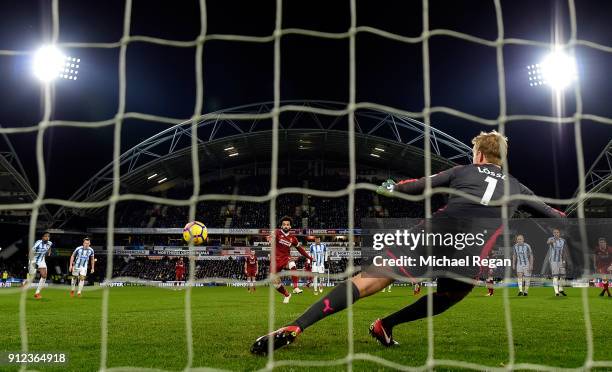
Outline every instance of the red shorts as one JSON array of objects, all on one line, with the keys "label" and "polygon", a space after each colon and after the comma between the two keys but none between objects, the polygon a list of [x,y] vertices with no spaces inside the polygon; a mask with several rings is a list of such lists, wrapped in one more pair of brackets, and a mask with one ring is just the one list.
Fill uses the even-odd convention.
[{"label": "red shorts", "polygon": [[249,277],[254,277],[256,276],[256,272],[257,272],[255,269],[251,270],[248,269],[246,272],[246,276]]},{"label": "red shorts", "polygon": [[184,280],[184,272],[176,272],[176,280]]},{"label": "red shorts", "polygon": [[271,272],[277,273],[281,271],[286,268],[288,269],[289,263],[293,261],[290,257],[277,257],[276,260],[276,270]]}]

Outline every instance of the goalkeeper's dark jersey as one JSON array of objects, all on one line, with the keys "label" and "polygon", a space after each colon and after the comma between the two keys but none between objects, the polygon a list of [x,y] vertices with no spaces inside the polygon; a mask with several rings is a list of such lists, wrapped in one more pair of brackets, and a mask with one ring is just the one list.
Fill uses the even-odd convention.
[{"label": "goalkeeper's dark jersey", "polygon": [[[469,218],[501,218],[501,206],[489,206],[491,202],[502,198],[504,193],[504,176],[500,167],[492,164],[470,165],[457,166],[431,176],[431,187],[447,187],[461,191],[476,197],[481,202],[477,202],[455,195],[450,195],[447,206],[434,213],[434,217]],[[518,208],[528,211],[535,217],[546,217],[557,218],[564,217],[565,214],[547,205],[539,200],[513,200],[508,203],[508,216],[511,217]],[[425,177],[418,179],[411,179],[400,181],[393,190],[409,194],[421,194],[425,188]],[[534,196],[533,192],[513,177],[508,174],[509,188],[509,195],[521,194]]]}]

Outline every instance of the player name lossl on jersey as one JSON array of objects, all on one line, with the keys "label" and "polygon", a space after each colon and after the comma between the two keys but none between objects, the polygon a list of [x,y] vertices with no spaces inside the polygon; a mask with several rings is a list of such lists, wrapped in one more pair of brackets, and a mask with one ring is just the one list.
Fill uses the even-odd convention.
[{"label": "player name lossl on jersey", "polygon": [[489,259],[478,256],[466,256],[463,258],[450,258],[446,256],[421,256],[417,258],[415,257],[402,256],[395,258],[384,258],[381,256],[375,256],[373,259],[373,265],[381,267],[460,267],[484,267],[493,268],[511,266],[511,259]]},{"label": "player name lossl on jersey", "polygon": [[502,179],[502,180],[506,178],[506,176],[501,172],[495,172],[485,167],[479,167],[481,166],[477,167],[479,173],[483,173],[492,176]]}]

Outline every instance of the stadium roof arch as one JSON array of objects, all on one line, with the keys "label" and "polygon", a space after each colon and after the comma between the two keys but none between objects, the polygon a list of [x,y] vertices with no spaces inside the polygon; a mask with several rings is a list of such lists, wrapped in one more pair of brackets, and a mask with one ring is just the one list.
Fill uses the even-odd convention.
[{"label": "stadium roof arch", "polygon": [[[585,177],[585,193],[597,193],[612,194],[612,141],[611,139],[596,159],[588,171]],[[603,216],[609,216],[605,209],[610,207],[612,203],[609,199],[587,198],[580,202],[575,202],[567,206],[565,213],[569,216],[576,213],[579,206],[583,202],[587,217],[591,214],[595,215],[600,214]],[[575,198],[579,192],[577,188],[573,196]],[[597,213],[598,209],[603,209],[601,213]]]},{"label": "stadium roof arch", "polygon": [[[263,102],[222,110],[209,114],[197,124],[200,172],[233,167],[237,165],[270,161],[272,150],[272,119],[263,117],[273,109],[273,102]],[[425,125],[407,116],[374,109],[357,109],[355,113],[355,134],[357,163],[390,170],[394,173],[411,176],[420,176],[423,172]],[[282,101],[280,105],[291,105],[297,109],[281,112],[279,120],[279,156],[297,156],[301,159],[325,159],[348,162],[348,116],[317,113],[326,110],[342,110],[346,108],[346,103],[328,101]],[[124,152],[119,159],[121,177],[120,181],[122,192],[145,193],[155,187],[162,176],[170,181],[174,178],[191,174],[191,121],[185,121],[160,132]],[[472,148],[443,132],[432,127],[430,133],[432,173],[463,162],[471,162]],[[110,162],[72,195],[70,201],[89,202],[105,200],[112,193],[114,163]],[[71,213],[68,208],[61,207],[54,216],[57,222],[62,223]],[[243,117],[248,115],[260,116],[247,120]]]},{"label": "stadium roof arch", "polygon": [[[2,132],[2,141],[0,141],[0,203],[4,205],[30,203],[37,199],[37,194],[32,188],[21,162],[11,142],[6,134]],[[18,210],[0,210],[0,223],[17,224],[30,224],[31,211],[26,209]],[[52,222],[52,217],[48,210],[44,205],[39,208],[38,225],[41,227],[48,227]]]}]

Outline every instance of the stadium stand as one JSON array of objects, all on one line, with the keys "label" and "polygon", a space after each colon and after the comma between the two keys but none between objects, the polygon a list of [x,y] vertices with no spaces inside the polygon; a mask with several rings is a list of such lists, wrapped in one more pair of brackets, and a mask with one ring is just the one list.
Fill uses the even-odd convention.
[{"label": "stadium stand", "polygon": [[[347,225],[348,221],[347,197],[331,198],[322,198],[297,194],[283,194],[277,200],[277,214],[293,217],[293,228],[339,228]],[[260,228],[269,225],[269,205],[266,203],[207,201],[198,204],[196,214],[199,220],[206,221],[207,227],[248,228]],[[173,227],[182,226],[188,219],[189,208],[149,204],[137,201],[123,204],[118,211],[118,227]],[[367,217],[423,217],[423,203],[394,203],[392,199],[379,197],[375,194],[366,190],[358,190],[355,194],[355,215],[356,227],[360,227],[360,219]],[[205,184],[201,188],[202,192],[242,195],[266,195],[270,178],[266,176],[250,176],[239,179],[231,177]],[[285,177],[279,187],[315,187],[320,190],[338,190],[344,188],[349,179],[342,177],[313,177],[301,178],[297,177]],[[193,190],[189,187],[169,189],[166,193],[159,193],[159,197],[189,198]],[[434,208],[442,206],[442,200],[434,199]],[[373,183],[381,183],[381,179],[374,179]]]}]

